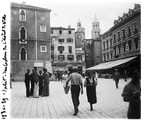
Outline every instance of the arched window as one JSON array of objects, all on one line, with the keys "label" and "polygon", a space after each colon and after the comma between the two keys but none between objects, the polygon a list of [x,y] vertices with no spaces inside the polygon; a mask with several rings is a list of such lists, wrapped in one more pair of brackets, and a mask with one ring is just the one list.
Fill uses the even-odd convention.
[{"label": "arched window", "polygon": [[19,52],[19,60],[27,60],[27,52],[25,48],[21,48]]},{"label": "arched window", "polygon": [[27,39],[27,29],[26,31],[25,27],[22,26],[19,30],[19,39],[23,40]]},{"label": "arched window", "polygon": [[26,10],[20,9],[19,12],[19,20],[22,21],[26,21]]},{"label": "arched window", "polygon": [[20,33],[21,39],[25,39],[25,28],[23,26],[20,31]]}]

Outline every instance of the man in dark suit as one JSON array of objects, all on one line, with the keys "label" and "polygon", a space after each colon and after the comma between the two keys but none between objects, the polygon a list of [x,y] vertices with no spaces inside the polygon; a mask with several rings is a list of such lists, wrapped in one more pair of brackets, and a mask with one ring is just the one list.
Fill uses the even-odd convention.
[{"label": "man in dark suit", "polygon": [[30,77],[29,72],[30,74],[30,69],[27,69],[27,73],[25,75],[25,79],[24,83],[25,81],[26,91],[26,97],[29,97],[30,91]]},{"label": "man in dark suit", "polygon": [[120,75],[117,69],[115,69],[115,71],[113,75],[113,79],[115,82],[116,87],[118,90],[118,85],[120,77]]}]

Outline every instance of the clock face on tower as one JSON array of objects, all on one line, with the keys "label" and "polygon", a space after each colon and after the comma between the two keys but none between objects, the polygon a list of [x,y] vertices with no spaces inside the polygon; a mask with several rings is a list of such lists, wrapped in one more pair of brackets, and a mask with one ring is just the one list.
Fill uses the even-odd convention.
[{"label": "clock face on tower", "polygon": [[81,33],[80,35],[79,33],[77,36],[78,39],[81,39],[82,37]]}]

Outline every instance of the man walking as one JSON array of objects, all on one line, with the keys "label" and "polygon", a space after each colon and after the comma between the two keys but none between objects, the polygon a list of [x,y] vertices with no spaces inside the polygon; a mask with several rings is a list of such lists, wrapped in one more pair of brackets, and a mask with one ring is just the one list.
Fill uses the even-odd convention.
[{"label": "man walking", "polygon": [[70,74],[66,83],[66,88],[68,86],[68,82],[71,81],[71,94],[72,100],[74,107],[74,114],[72,115],[76,116],[78,112],[79,112],[78,107],[80,103],[79,101],[80,87],[81,85],[81,94],[83,94],[83,86],[82,77],[78,72],[77,74],[77,69],[73,69],[73,73]]},{"label": "man walking", "polygon": [[24,83],[25,81],[26,91],[26,97],[29,97],[30,91],[30,77],[29,72],[30,74],[30,69],[27,69],[27,73],[25,75],[25,79]]},{"label": "man walking", "polygon": [[116,87],[118,90],[118,85],[120,77],[120,75],[117,69],[115,69],[115,71],[113,75],[113,79],[115,82]]}]

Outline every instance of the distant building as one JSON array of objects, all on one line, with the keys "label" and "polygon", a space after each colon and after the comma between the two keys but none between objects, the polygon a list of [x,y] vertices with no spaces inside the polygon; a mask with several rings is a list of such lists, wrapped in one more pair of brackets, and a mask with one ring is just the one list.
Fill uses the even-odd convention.
[{"label": "distant building", "polygon": [[91,46],[91,66],[94,66],[101,63],[102,61],[102,54],[101,47],[102,49],[101,44],[101,37],[100,37],[96,38],[96,39],[92,41]]},{"label": "distant building", "polygon": [[92,58],[91,53],[92,55],[91,42],[92,44],[92,39],[85,39],[84,45],[85,55],[85,67],[88,68],[92,66],[92,59],[91,61]]},{"label": "distant building", "polygon": [[74,28],[71,28],[70,24],[68,27],[69,28],[57,27],[51,27],[51,37],[52,41],[51,50],[52,66],[53,64],[54,71],[64,71],[72,69],[73,67],[77,68],[82,71],[85,70],[85,61],[84,46],[85,30],[86,29],[82,28],[81,23],[79,20],[77,24],[77,28],[76,33]]},{"label": "distant building", "polygon": [[75,49],[75,29],[70,27],[70,25],[68,28],[58,27],[51,27],[51,40],[52,38],[51,52],[52,64],[55,72],[56,71],[64,71],[68,70],[69,67],[73,66],[73,64],[74,64],[76,60]]},{"label": "distant building", "polygon": [[47,64],[50,63],[51,58],[50,43],[51,43],[50,36],[50,14],[51,10],[44,8],[37,7],[24,4],[15,3],[11,3],[11,41],[10,39],[11,45],[11,73],[12,79],[19,80],[24,80],[24,73],[25,75],[27,69],[33,69],[34,65],[35,66],[41,69],[44,67],[47,67]]},{"label": "distant building", "polygon": [[96,15],[92,23],[92,31],[91,36],[92,34],[92,39],[95,39],[99,37],[101,33],[100,24],[97,18],[96,19]]},{"label": "distant building", "polygon": [[77,29],[75,33],[75,45],[76,59],[76,63],[77,63],[79,68],[82,69],[83,72],[85,69],[85,56],[84,47],[85,33],[85,28],[82,27],[80,20],[78,20],[77,25]]},{"label": "distant building", "polygon": [[102,51],[102,60],[103,62],[113,60],[113,56],[114,58],[113,53],[113,43],[112,36],[112,32],[113,31],[109,30],[108,31],[103,34],[102,33],[101,39],[102,43],[101,41]]},{"label": "distant building", "polygon": [[96,65],[102,62],[102,57],[101,59],[102,55],[101,44],[101,39],[100,35],[101,33],[100,24],[97,18],[96,19],[96,15],[92,23],[92,34],[91,32],[92,39],[85,39],[85,58],[86,68],[88,68]]}]

